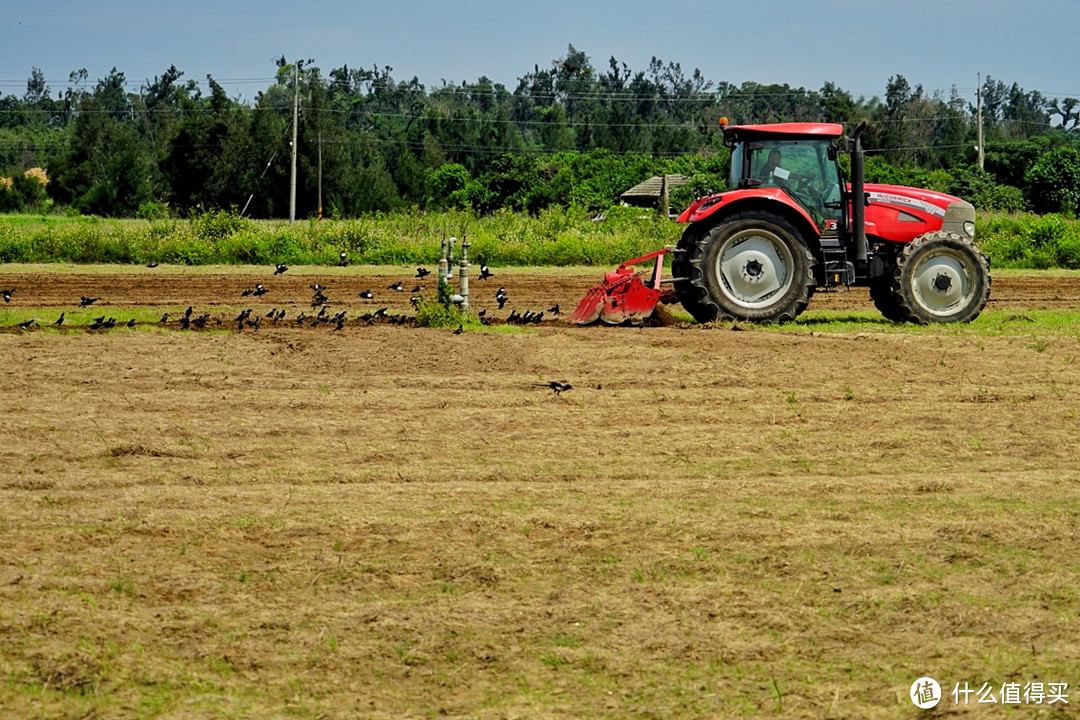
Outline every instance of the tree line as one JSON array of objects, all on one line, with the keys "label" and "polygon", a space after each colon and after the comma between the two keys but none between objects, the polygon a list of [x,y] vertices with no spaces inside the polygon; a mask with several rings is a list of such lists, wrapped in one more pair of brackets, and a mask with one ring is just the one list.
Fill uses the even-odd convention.
[{"label": "tree line", "polygon": [[737,86],[653,57],[647,70],[635,70],[611,57],[606,68],[595,68],[585,53],[570,46],[565,57],[521,75],[513,91],[487,78],[427,88],[417,80],[395,80],[392,67],[336,68],[324,75],[314,63],[277,61],[275,80],[250,103],[232,99],[214,77],[207,76],[208,92],[174,66],[133,90],[124,73],[116,69],[92,83],[85,69],[71,73],[67,87],[54,93],[37,67],[30,73],[25,94],[0,96],[0,211],[42,211],[59,206],[83,214],[151,217],[223,209],[255,218],[286,217],[289,209],[292,118],[297,103],[297,216],[351,217],[406,208],[537,211],[556,205],[602,209],[616,202],[621,192],[654,174],[673,172],[691,177],[684,194],[722,187],[730,160],[716,123],[723,116],[742,124],[796,121],[869,122],[867,179],[953,191],[985,209],[1076,213],[1080,208],[1080,100],[1047,97],[987,76],[981,90],[985,170],[976,168],[976,106],[955,91],[930,93],[899,75],[889,77],[882,97],[855,97],[829,81],[819,90],[745,82]]}]

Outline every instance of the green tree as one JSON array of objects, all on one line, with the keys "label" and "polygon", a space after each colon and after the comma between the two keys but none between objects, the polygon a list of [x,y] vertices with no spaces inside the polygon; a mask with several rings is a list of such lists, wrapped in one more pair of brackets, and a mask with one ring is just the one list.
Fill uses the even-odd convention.
[{"label": "green tree", "polygon": [[125,77],[114,68],[107,77],[99,81],[93,93],[69,93],[69,98],[78,100],[70,143],[66,152],[50,163],[49,174],[55,179],[48,187],[56,200],[72,204],[80,212],[109,216],[133,216],[140,205],[152,198],[155,163],[132,119],[133,103],[124,90]]},{"label": "green tree", "polygon": [[1028,198],[1035,212],[1044,213],[1061,212],[1074,215],[1080,210],[1080,151],[1072,147],[1061,147],[1040,156],[1026,173]]},{"label": "green tree", "polygon": [[248,194],[245,179],[247,171],[258,163],[251,144],[247,113],[228,98],[224,90],[212,77],[207,77],[212,92],[209,98],[190,103],[190,108],[178,123],[161,166],[170,188],[169,201],[183,213],[199,207],[225,210],[242,207]]},{"label": "green tree", "polygon": [[436,207],[464,209],[468,204],[467,188],[470,181],[468,170],[462,165],[458,163],[448,163],[429,171],[428,185],[431,195],[431,201]]}]

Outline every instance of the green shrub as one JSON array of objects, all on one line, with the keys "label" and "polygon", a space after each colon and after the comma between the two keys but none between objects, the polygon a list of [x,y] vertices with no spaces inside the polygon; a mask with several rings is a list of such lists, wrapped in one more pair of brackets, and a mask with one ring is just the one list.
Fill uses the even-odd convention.
[{"label": "green shrub", "polygon": [[989,173],[981,172],[977,169],[955,169],[945,191],[962,198],[973,204],[978,210],[1008,212],[1020,212],[1026,209],[1026,202],[1019,188],[998,184]]},{"label": "green shrub", "polygon": [[1080,151],[1071,147],[1063,147],[1051,151],[1040,156],[1028,170],[1025,176],[1032,208],[1037,212],[1062,212],[1073,214],[1080,212]]},{"label": "green shrub", "polygon": [[33,254],[31,238],[26,234],[17,231],[15,224],[7,221],[0,221],[0,263],[27,262],[31,261]]},{"label": "green shrub", "polygon": [[470,314],[451,304],[444,304],[424,298],[419,301],[416,308],[416,323],[423,327],[445,328],[474,323]]},{"label": "green shrub", "polygon": [[1041,216],[1032,215],[997,215],[981,219],[979,223],[980,247],[993,259],[995,266],[1044,269],[1053,267],[1080,268],[1080,222],[1055,214]]},{"label": "green shrub", "polygon": [[140,219],[151,220],[160,220],[168,218],[171,216],[170,210],[167,203],[160,203],[149,201],[141,204],[136,213],[136,217]]},{"label": "green shrub", "polygon": [[194,235],[202,239],[222,239],[243,231],[251,230],[253,225],[252,221],[221,210],[216,210],[193,215],[190,220],[191,229]]},{"label": "green shrub", "polygon": [[1055,265],[1058,267],[1072,269],[1080,269],[1080,232],[1076,232],[1075,227],[1073,232],[1061,238],[1057,242],[1055,256]]}]

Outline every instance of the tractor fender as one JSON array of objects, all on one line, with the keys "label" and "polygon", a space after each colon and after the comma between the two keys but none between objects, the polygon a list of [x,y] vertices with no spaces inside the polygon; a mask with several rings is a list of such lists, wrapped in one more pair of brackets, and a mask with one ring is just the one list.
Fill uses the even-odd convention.
[{"label": "tractor fender", "polygon": [[807,212],[780,188],[755,188],[753,189],[732,191],[701,198],[685,210],[678,218],[678,223],[703,223],[710,226],[722,221],[723,216],[746,209],[762,209],[786,216],[803,231],[804,237],[815,244],[822,232]]}]

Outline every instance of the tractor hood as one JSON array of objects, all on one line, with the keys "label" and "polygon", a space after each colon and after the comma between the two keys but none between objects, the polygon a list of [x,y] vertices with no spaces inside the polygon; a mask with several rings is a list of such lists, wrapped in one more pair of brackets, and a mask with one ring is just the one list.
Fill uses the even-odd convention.
[{"label": "tractor hood", "polygon": [[925,233],[943,229],[972,237],[975,217],[974,207],[956,196],[924,189],[880,184],[866,184],[864,188],[870,203],[865,208],[865,225],[867,235],[881,240],[906,243]]},{"label": "tractor hood", "polygon": [[901,186],[867,183],[864,188],[869,197],[871,205],[878,203],[894,206],[903,209],[909,209],[944,219],[946,209],[953,203],[960,201],[958,197],[930,190]]}]

